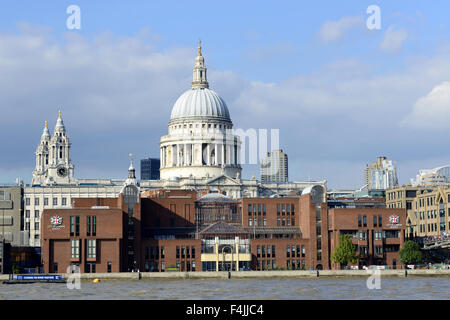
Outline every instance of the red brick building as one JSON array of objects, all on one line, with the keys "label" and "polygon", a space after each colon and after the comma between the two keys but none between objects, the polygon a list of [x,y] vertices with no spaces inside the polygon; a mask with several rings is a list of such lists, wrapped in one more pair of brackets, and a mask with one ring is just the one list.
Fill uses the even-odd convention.
[{"label": "red brick building", "polygon": [[[394,268],[400,268],[398,253],[404,242],[404,234],[406,218],[406,213],[405,209],[370,208],[331,208],[328,213],[328,219],[329,247],[332,252],[338,243],[339,235],[349,234],[361,257],[355,265],[361,266],[378,265],[388,265]],[[340,268],[340,265],[330,262],[330,268],[336,269]]]},{"label": "red brick building", "polygon": [[[325,191],[320,185],[305,189],[300,196],[273,198],[253,198],[231,199],[219,193],[209,193],[194,191],[157,190],[140,194],[136,186],[125,186],[118,199],[75,199],[72,209],[59,209],[45,210],[43,214],[42,248],[45,272],[66,272],[66,268],[72,264],[80,265],[81,272],[114,272],[138,269],[142,271],[207,271],[228,270],[319,269],[340,268],[330,262],[330,254],[337,244],[338,235],[342,233],[358,234],[364,230],[367,236],[354,239],[354,243],[367,254],[361,264],[383,263],[388,264],[398,263],[398,246],[403,245],[405,212],[397,209],[364,208],[352,209],[328,208]],[[387,223],[393,215],[400,216],[395,228]],[[381,217],[382,225],[373,225],[372,216]],[[95,216],[95,235],[92,231]],[[379,256],[381,244],[383,257]],[[391,238],[394,233],[399,238]]]}]

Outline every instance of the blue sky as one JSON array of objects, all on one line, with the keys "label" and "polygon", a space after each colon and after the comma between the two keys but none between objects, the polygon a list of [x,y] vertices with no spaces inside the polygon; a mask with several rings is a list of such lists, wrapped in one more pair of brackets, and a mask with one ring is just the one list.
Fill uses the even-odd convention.
[{"label": "blue sky", "polygon": [[[363,166],[382,154],[397,161],[400,183],[406,183],[421,169],[449,164],[450,154],[447,141],[450,117],[447,93],[450,76],[450,28],[447,17],[450,5],[445,1],[379,1],[229,1],[225,2],[159,1],[20,1],[3,1],[0,13],[0,107],[5,116],[0,121],[0,134],[13,138],[2,143],[8,152],[0,160],[0,181],[6,182],[20,176],[29,183],[34,165],[34,154],[45,120],[53,127],[60,107],[72,144],[72,159],[75,165],[75,176],[82,178],[110,177],[121,178],[126,174],[128,152],[139,158],[159,156],[158,141],[166,132],[171,108],[177,97],[188,88],[198,39],[202,40],[211,87],[227,101],[235,128],[280,128],[280,147],[289,154],[290,180],[326,179],[330,188],[351,188],[363,186]],[[81,30],[68,30],[66,8],[73,3],[81,8]],[[367,6],[377,4],[381,11],[381,30],[367,30]],[[258,166],[245,166],[244,178],[258,174]]]}]

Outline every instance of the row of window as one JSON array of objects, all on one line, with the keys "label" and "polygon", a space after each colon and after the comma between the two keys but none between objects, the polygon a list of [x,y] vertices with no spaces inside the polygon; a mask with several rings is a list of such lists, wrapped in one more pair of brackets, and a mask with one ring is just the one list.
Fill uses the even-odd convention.
[{"label": "row of window", "polygon": [[158,247],[160,246],[152,246],[148,247],[145,247],[145,260],[154,259],[160,259],[158,258],[164,259],[165,257],[165,250],[164,246]]},{"label": "row of window", "polygon": [[277,214],[278,216],[283,215],[281,216],[288,215],[295,215],[295,208],[294,204],[277,204]]},{"label": "row of window", "polygon": [[[40,204],[40,198],[36,197],[34,199],[34,204],[35,206],[39,206]],[[67,205],[67,199],[68,198],[64,197],[62,198],[61,199],[61,205],[63,206]],[[53,206],[57,206],[58,204],[58,198],[54,197],[53,196],[52,201]],[[48,196],[43,198],[44,202],[44,206],[48,206],[49,204],[49,200]],[[25,197],[25,202],[26,206],[29,206],[31,202],[31,199],[27,197],[26,199]],[[72,203],[72,199],[71,197],[71,201]]]},{"label": "row of window", "polygon": [[[421,233],[426,232],[434,232],[439,231],[437,223],[432,223],[430,224],[421,224],[419,225],[419,229]],[[441,223],[443,224],[440,224],[440,231],[445,231],[445,223]],[[450,221],[448,225],[448,230],[450,230]]]},{"label": "row of window", "polygon": [[[86,262],[85,267],[85,273],[96,273],[96,263],[94,262]],[[107,272],[110,273],[112,272],[112,265],[111,261],[108,261],[107,264]],[[53,262],[53,273],[58,273],[58,264],[57,262]],[[76,270],[77,269],[72,266],[78,267],[80,265],[77,263],[71,263],[71,269],[74,273]]]},{"label": "row of window", "polygon": [[176,249],[176,257],[177,259],[182,258],[195,258],[196,251],[195,250],[195,246],[189,247],[191,246],[177,246]]},{"label": "row of window", "polygon": [[[79,259],[80,257],[80,239],[71,239],[70,242],[71,246],[70,244],[71,259]],[[88,239],[87,242],[87,258],[90,259],[95,259],[97,250],[96,243],[96,239]]]},{"label": "row of window", "polygon": [[[95,236],[96,234],[97,227],[96,220],[96,216],[86,216],[86,235],[89,236]],[[70,236],[79,236],[80,234],[80,216],[70,216]]]},{"label": "row of window", "polygon": [[265,216],[266,214],[266,204],[248,204],[248,215],[251,216],[253,211],[253,216],[257,216],[255,215],[261,216],[261,215]]},{"label": "row of window", "polygon": [[261,245],[263,246],[258,245],[257,248],[257,258],[263,257],[264,259],[267,255],[267,257],[275,257],[276,255],[276,249],[275,245]]},{"label": "row of window", "polygon": [[[373,227],[382,227],[382,216],[378,216],[374,215],[373,218]],[[358,219],[358,227],[367,227],[367,216],[360,216],[359,214]]]},{"label": "row of window", "polygon": [[305,245],[287,245],[286,250],[286,257],[305,257],[306,253],[305,249]]}]

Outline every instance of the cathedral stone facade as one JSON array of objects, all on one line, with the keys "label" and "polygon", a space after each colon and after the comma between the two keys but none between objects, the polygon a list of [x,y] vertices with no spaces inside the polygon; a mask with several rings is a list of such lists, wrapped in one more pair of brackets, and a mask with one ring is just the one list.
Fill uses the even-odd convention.
[{"label": "cathedral stone facade", "polygon": [[53,135],[51,137],[48,127],[47,121],[45,121],[45,127],[39,144],[36,151],[36,164],[35,169],[33,172],[32,185],[45,185],[66,184],[70,184],[74,182],[74,168],[70,158],[70,148],[71,144],[67,135],[61,114],[59,111],[59,114]]}]

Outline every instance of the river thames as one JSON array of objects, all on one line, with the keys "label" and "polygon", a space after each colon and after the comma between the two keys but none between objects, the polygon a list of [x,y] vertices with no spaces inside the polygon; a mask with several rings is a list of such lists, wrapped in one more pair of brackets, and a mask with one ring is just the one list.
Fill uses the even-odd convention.
[{"label": "river thames", "polygon": [[319,300],[339,300],[343,299],[356,300],[402,299],[423,300],[450,300],[450,277],[387,277],[381,278],[380,289],[368,289],[366,277],[355,278],[282,279],[218,279],[154,280],[103,280],[97,283],[89,281],[81,281],[79,289],[69,289],[65,283],[56,284],[42,283],[9,285],[5,284],[0,284],[0,299],[30,299],[34,300],[51,299],[62,299],[66,300],[79,299],[96,299],[109,300],[113,299],[154,300],[160,299],[169,300],[220,300],[224,299],[235,300],[247,299],[270,300],[290,300],[294,299]]}]

